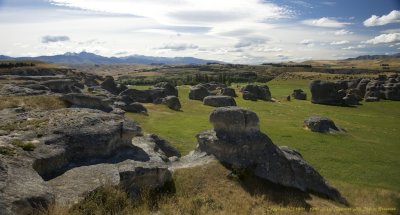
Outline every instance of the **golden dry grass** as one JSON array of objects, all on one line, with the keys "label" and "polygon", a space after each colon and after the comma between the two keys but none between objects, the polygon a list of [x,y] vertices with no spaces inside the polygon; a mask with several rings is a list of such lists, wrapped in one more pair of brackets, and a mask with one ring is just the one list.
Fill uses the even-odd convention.
[{"label": "golden dry grass", "polygon": [[53,96],[47,96],[42,95],[38,96],[17,96],[3,97],[1,98],[2,102],[0,104],[0,110],[7,108],[11,108],[22,107],[28,110],[38,109],[39,110],[53,110],[62,108],[66,107],[66,105],[59,97]]},{"label": "golden dry grass", "polygon": [[372,188],[363,188],[348,184],[344,184],[339,182],[334,184],[350,202],[351,207],[345,207],[332,201],[312,195],[308,195],[294,189],[285,188],[263,181],[252,176],[247,176],[243,178],[228,177],[230,171],[218,162],[213,162],[208,165],[185,169],[176,170],[173,175],[175,192],[171,194],[151,195],[147,192],[137,202],[132,202],[122,190],[115,187],[107,186],[89,195],[82,201],[68,210],[53,204],[45,214],[49,215],[80,214],[172,214],[190,214],[194,215],[211,214],[229,215],[234,214],[395,214],[399,212],[391,209],[398,207],[400,202],[400,194],[388,190]]}]

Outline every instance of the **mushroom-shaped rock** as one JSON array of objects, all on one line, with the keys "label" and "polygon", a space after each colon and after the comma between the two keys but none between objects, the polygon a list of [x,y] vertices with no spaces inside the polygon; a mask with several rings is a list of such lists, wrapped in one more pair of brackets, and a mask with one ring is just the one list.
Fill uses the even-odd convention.
[{"label": "mushroom-shaped rock", "polygon": [[173,110],[178,111],[181,109],[181,104],[178,97],[174,96],[168,96],[162,99],[162,103],[166,105],[168,107]]},{"label": "mushroom-shaped rock", "polygon": [[324,133],[329,132],[338,132],[342,130],[336,126],[334,122],[330,119],[326,117],[317,116],[313,116],[304,120],[304,122],[305,126],[311,130],[311,131],[316,132]]},{"label": "mushroom-shaped rock", "polygon": [[210,116],[210,120],[214,127],[213,129],[202,132],[197,136],[199,150],[214,155],[217,159],[238,172],[251,173],[261,178],[277,184],[298,189],[305,192],[315,193],[329,198],[344,204],[348,204],[346,200],[334,187],[330,186],[320,174],[302,158],[301,154],[294,150],[286,147],[280,148],[273,144],[270,138],[259,130],[259,120],[257,115],[251,111],[237,107],[222,107],[214,110]]},{"label": "mushroom-shaped rock", "polygon": [[203,104],[206,105],[214,107],[223,107],[232,106],[236,106],[236,103],[234,99],[230,96],[208,96],[203,99]]}]

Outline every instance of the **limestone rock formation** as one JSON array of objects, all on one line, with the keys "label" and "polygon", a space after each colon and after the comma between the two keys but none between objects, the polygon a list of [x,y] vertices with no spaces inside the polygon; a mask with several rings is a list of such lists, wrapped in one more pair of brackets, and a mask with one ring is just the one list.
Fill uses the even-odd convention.
[{"label": "limestone rock formation", "polygon": [[124,87],[126,86],[118,86],[115,82],[114,78],[111,76],[106,76],[105,80],[100,84],[101,87],[106,90],[113,94],[117,95],[128,88]]},{"label": "limestone rock formation", "polygon": [[114,109],[110,106],[109,102],[105,101],[105,98],[97,96],[93,96],[77,93],[72,93],[61,96],[61,99],[67,102],[71,107],[80,108],[85,108],[96,109],[101,110],[106,112],[110,112]]},{"label": "limestone rock formation", "polygon": [[220,93],[218,94],[226,96],[237,97],[235,90],[232,88],[227,87],[225,88],[221,88]]},{"label": "limestone rock formation", "polygon": [[293,98],[299,100],[306,100],[307,98],[307,94],[301,89],[295,89],[292,94]]},{"label": "limestone rock formation", "polygon": [[330,119],[325,117],[316,116],[312,116],[304,120],[304,125],[312,131],[315,132],[325,133],[330,132],[338,132],[342,130],[336,126],[334,122]]},{"label": "limestone rock formation", "polygon": [[258,99],[266,101],[270,101],[271,99],[271,94],[267,85],[247,85],[241,88],[241,92],[243,93],[243,99],[248,100],[258,100]]},{"label": "limestone rock formation", "polygon": [[189,99],[194,100],[198,100],[203,101],[203,99],[211,94],[205,87],[200,85],[197,85],[190,88],[189,96]]},{"label": "limestone rock formation", "polygon": [[119,108],[123,110],[128,112],[139,113],[147,113],[147,109],[141,104],[137,102],[134,102],[127,104],[123,102],[115,102],[114,105],[117,108]]},{"label": "limestone rock formation", "polygon": [[220,161],[228,165],[238,172],[250,172],[259,177],[280,185],[296,188],[302,191],[315,193],[327,197],[343,204],[347,204],[346,200],[336,189],[329,185],[321,175],[303,159],[301,155],[294,150],[284,147],[281,149],[272,143],[270,138],[259,130],[259,121],[258,117],[254,112],[244,109],[236,107],[222,107],[214,110],[210,116],[210,120],[214,127],[213,129],[202,132],[197,136],[199,150],[213,155]]},{"label": "limestone rock formation", "polygon": [[[121,116],[96,110],[67,108],[52,111],[26,112],[22,110],[6,110],[0,111],[0,128],[9,128],[16,123],[20,125],[0,136],[0,208],[1,214],[34,214],[39,209],[45,208],[54,201],[68,205],[75,203],[81,199],[88,193],[105,184],[122,186],[133,199],[137,196],[141,188],[155,188],[163,185],[171,180],[171,174],[168,168],[168,160],[165,155],[172,153],[167,144],[157,144],[153,142],[162,142],[161,138],[143,139],[141,129],[135,122],[126,119]],[[157,145],[157,151],[150,145]],[[161,150],[168,149],[166,153]]]},{"label": "limestone rock formation", "polygon": [[181,104],[178,97],[174,96],[168,96],[164,98],[163,97],[162,103],[166,105],[168,107],[173,110],[178,111],[181,109]]},{"label": "limestone rock formation", "polygon": [[164,89],[165,95],[170,96],[176,96],[177,98],[178,94],[178,90],[171,84],[167,82],[160,82],[153,86],[156,88],[160,88]]},{"label": "limestone rock formation", "polygon": [[208,96],[203,99],[203,104],[206,105],[214,107],[223,107],[232,106],[236,106],[236,103],[232,96]]}]

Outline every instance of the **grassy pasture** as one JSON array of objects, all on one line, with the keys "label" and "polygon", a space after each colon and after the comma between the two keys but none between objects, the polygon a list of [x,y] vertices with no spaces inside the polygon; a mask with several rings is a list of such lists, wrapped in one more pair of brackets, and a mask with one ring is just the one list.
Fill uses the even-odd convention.
[{"label": "grassy pasture", "polygon": [[[304,101],[293,100],[286,102],[286,97],[296,88],[301,88],[307,91],[309,96],[308,86],[309,80],[277,80],[268,83],[273,96],[279,102],[267,102],[261,101],[255,102],[243,100],[240,96],[236,99],[238,106],[245,107],[256,112],[260,119],[261,130],[269,135],[276,145],[286,145],[298,149],[309,163],[313,165],[325,178],[336,183],[341,183],[357,185],[362,187],[381,188],[400,192],[400,132],[400,102],[385,101],[374,103],[365,103],[354,108],[311,104],[310,100]],[[162,105],[147,104],[150,115],[128,114],[129,117],[138,121],[146,132],[159,134],[168,140],[185,154],[192,150],[196,147],[195,135],[205,129],[212,128],[207,116],[214,108],[202,105],[200,101],[188,100],[189,87],[181,86],[178,91],[183,108],[181,112],[175,112]],[[303,126],[303,121],[307,116],[318,115],[326,116],[334,120],[337,125],[347,130],[347,133],[329,134],[323,134],[315,133],[305,130]]]}]

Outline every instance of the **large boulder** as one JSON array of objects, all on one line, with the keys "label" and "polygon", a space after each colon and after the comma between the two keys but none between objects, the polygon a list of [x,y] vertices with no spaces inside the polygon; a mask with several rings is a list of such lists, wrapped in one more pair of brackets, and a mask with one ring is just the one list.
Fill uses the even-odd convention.
[{"label": "large boulder", "polygon": [[189,98],[189,99],[194,100],[198,100],[203,101],[203,99],[211,94],[205,87],[200,85],[195,85],[197,86],[190,87]]},{"label": "large boulder", "polygon": [[225,96],[237,97],[235,90],[232,88],[227,87],[225,88],[221,88],[220,93],[218,94]]},{"label": "large boulder", "polygon": [[108,101],[105,100],[105,98],[97,96],[93,96],[77,93],[72,93],[61,96],[61,99],[68,103],[71,107],[78,108],[83,108],[96,109],[101,110],[107,112],[111,112],[113,109],[110,105]]},{"label": "large boulder", "polygon": [[[335,82],[332,82],[317,80],[311,82],[310,87],[311,93],[312,95],[311,102],[317,104],[338,105],[343,105],[343,99],[346,95],[345,89],[343,89],[343,84]],[[347,84],[346,87],[347,89]]]},{"label": "large boulder", "polygon": [[[35,214],[44,209],[54,202],[64,205],[70,205],[76,203],[87,194],[106,184],[122,186],[132,198],[136,198],[142,188],[158,188],[172,180],[168,165],[167,154],[171,154],[170,146],[161,143],[157,145],[157,150],[153,147],[149,147],[161,138],[154,140],[143,138],[141,129],[135,122],[128,120],[121,116],[90,109],[74,109],[68,108],[42,112],[6,112],[0,111],[0,127],[4,127],[10,124],[17,124],[22,125],[11,132],[21,134],[17,136],[11,134],[0,136],[1,148],[9,150],[0,150],[0,208],[1,214]],[[161,150],[167,149],[165,153]]]},{"label": "large boulder", "polygon": [[162,103],[166,105],[168,107],[173,110],[178,111],[181,109],[181,104],[178,98],[179,97],[173,96],[168,96],[164,98],[163,97]]},{"label": "large boulder", "polygon": [[202,132],[197,136],[199,150],[215,156],[220,161],[239,173],[245,174],[249,172],[261,178],[277,184],[298,189],[305,192],[316,193],[347,205],[346,199],[342,197],[338,190],[328,184],[320,174],[302,158],[301,154],[294,150],[286,147],[280,148],[273,144],[270,138],[259,130],[259,118],[254,112],[244,109],[236,107],[222,107],[214,110],[210,116],[210,120],[214,127],[213,129]]},{"label": "large boulder", "polygon": [[367,84],[371,81],[368,79],[362,79],[358,84],[356,88],[359,91],[359,95],[360,97],[364,97],[366,92],[366,88]]},{"label": "large boulder", "polygon": [[113,94],[117,94],[121,92],[116,83],[115,82],[114,78],[111,76],[106,76],[105,80],[100,84],[101,88],[102,88],[108,91]]},{"label": "large boulder", "polygon": [[384,96],[385,91],[384,82],[377,80],[372,80],[367,84],[366,89],[365,98],[371,97],[384,98],[385,98],[385,94]]},{"label": "large boulder", "polygon": [[307,128],[314,132],[326,133],[329,132],[338,132],[342,130],[336,126],[334,122],[330,119],[325,117],[316,116],[312,116],[304,120],[304,123]]},{"label": "large boulder", "polygon": [[178,96],[178,92],[177,88],[168,82],[161,82],[153,86],[156,88],[160,88],[164,89],[165,95],[170,96],[176,96],[176,97]]},{"label": "large boulder", "polygon": [[297,99],[298,100],[306,100],[307,98],[307,94],[301,89],[295,89],[292,94],[293,98]]},{"label": "large boulder", "polygon": [[203,99],[203,104],[206,105],[214,107],[223,107],[232,106],[236,106],[236,103],[232,96],[208,96]]},{"label": "large boulder", "polygon": [[385,99],[390,100],[400,101],[400,83],[390,82],[390,83],[384,86],[385,87],[385,91],[384,93]]},{"label": "large boulder", "polygon": [[241,92],[243,93],[243,99],[248,100],[254,100],[258,99],[266,101],[270,101],[271,99],[271,94],[267,85],[247,85],[241,88]]}]

